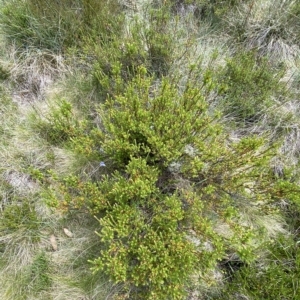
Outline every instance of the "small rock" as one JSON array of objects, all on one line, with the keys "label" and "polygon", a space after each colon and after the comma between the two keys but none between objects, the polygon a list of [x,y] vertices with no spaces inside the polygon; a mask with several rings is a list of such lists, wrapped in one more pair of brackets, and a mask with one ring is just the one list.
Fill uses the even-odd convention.
[{"label": "small rock", "polygon": [[72,236],[73,238],[73,233],[68,230],[67,228],[63,228],[63,230],[65,234],[66,235],[71,238]]},{"label": "small rock", "polygon": [[57,243],[56,237],[53,235],[51,235],[50,238],[50,242],[53,250],[56,251],[57,251],[58,248]]}]

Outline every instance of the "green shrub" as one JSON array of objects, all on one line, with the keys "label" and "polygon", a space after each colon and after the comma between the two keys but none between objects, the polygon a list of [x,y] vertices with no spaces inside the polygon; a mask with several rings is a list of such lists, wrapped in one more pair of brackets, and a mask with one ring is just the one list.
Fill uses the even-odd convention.
[{"label": "green shrub", "polygon": [[[255,205],[266,214],[272,214],[275,210],[271,203],[291,193],[291,187],[280,191],[270,167],[270,160],[275,154],[275,146],[268,144],[267,139],[249,136],[231,144],[221,126],[216,122],[218,116],[212,114],[205,98],[207,90],[211,90],[211,82],[205,77],[198,88],[188,81],[185,90],[179,89],[176,79],[163,78],[160,84],[153,88],[153,79],[144,67],[139,67],[136,76],[124,86],[124,90],[108,98],[97,110],[101,123],[97,129],[97,134],[89,136],[92,144],[100,143],[91,149],[99,159],[98,176],[79,176],[75,174],[65,177],[52,176],[50,188],[51,198],[63,210],[83,209],[98,217],[100,228],[98,234],[102,242],[99,257],[91,262],[95,272],[104,272],[115,282],[124,284],[130,292],[130,299],[183,299],[186,294],[187,287],[193,284],[190,277],[208,273],[224,257],[226,252],[235,253],[241,262],[251,263],[255,258],[255,250],[263,244],[264,237],[259,224],[247,224],[239,216],[239,209],[243,210],[245,205]],[[215,229],[221,224],[226,227],[226,234],[220,233]]]},{"label": "green shrub", "polygon": [[[36,131],[43,139],[51,145],[67,148],[77,155],[78,160],[82,160],[83,163],[99,160],[102,154],[99,151],[101,143],[103,139],[103,133],[96,127],[94,127],[94,122],[90,118],[83,115],[76,110],[74,105],[64,99],[60,99],[60,102],[56,102],[55,105],[50,105],[49,110],[44,116],[42,116],[36,113],[31,114],[31,118],[30,121],[32,129]],[[32,177],[38,180],[42,180],[44,175],[40,170],[29,167],[29,171]],[[55,158],[50,151],[46,156],[48,161],[55,165]]]},{"label": "green shrub", "polygon": [[92,39],[86,39],[85,53],[89,56],[92,54],[94,56],[92,73],[93,77],[93,82],[102,101],[109,95],[111,96],[123,92],[127,82],[128,82],[137,74],[139,67],[144,66],[147,68],[147,72],[154,75],[159,78],[167,74],[174,60],[174,51],[176,47],[174,33],[170,28],[172,19],[169,6],[163,5],[156,9],[150,8],[146,10],[144,20],[134,19],[129,24],[131,34],[121,39],[117,36],[108,41],[101,43]]},{"label": "green shrub", "polygon": [[140,40],[129,38],[122,41],[118,39],[99,45],[92,42],[92,46],[87,49],[87,53],[94,53],[96,58],[94,63],[92,73],[93,79],[93,85],[97,88],[98,96],[102,101],[109,95],[122,92],[126,86],[126,82],[130,81],[134,77],[139,66],[147,64],[147,54]]},{"label": "green shrub", "polygon": [[[223,68],[217,69],[214,55],[208,62],[203,60],[208,69],[195,64],[188,69],[187,64],[197,60],[189,52],[183,60],[173,53],[181,41],[176,27],[185,15],[174,15],[174,5],[186,7],[192,3],[196,15],[218,21],[229,16],[244,0],[216,1],[212,0],[178,1],[155,1],[144,12],[143,20],[134,19],[125,25],[121,7],[116,1],[76,0],[53,1],[45,0],[3,1],[0,24],[6,37],[22,49],[30,47],[75,54],[76,65],[79,78],[90,80],[94,98],[79,96],[81,104],[77,106],[62,98],[43,115],[35,115],[31,121],[32,129],[48,143],[41,164],[35,162],[27,171],[41,189],[40,197],[59,212],[69,213],[68,226],[74,235],[63,238],[59,236],[59,251],[53,256],[57,260],[52,262],[43,250],[36,251],[38,247],[44,247],[39,238],[42,234],[47,240],[52,232],[58,233],[58,218],[39,217],[45,208],[36,209],[35,203],[21,197],[14,196],[14,191],[1,182],[1,189],[10,191],[8,195],[0,195],[0,261],[9,272],[6,285],[14,291],[3,292],[15,299],[51,297],[95,298],[102,297],[99,277],[108,276],[120,293],[115,299],[138,299],[161,300],[195,298],[199,289],[199,297],[206,298],[200,287],[218,282],[212,274],[218,272],[224,260],[237,266],[229,275],[230,279],[223,291],[223,299],[233,299],[243,296],[255,299],[296,299],[299,273],[299,252],[297,243],[286,237],[272,243],[258,216],[277,216],[280,199],[299,207],[299,188],[295,176],[277,176],[272,169],[272,160],[277,153],[277,144],[266,134],[245,136],[234,141],[228,136],[215,106],[218,101],[224,114],[233,116],[238,124],[243,126],[256,121],[263,112],[273,104],[272,98],[286,92],[280,81],[282,72],[253,52],[238,53],[228,60]],[[88,166],[66,176],[68,163],[62,163],[56,174],[49,166],[57,167],[56,154],[64,148],[84,161]],[[278,26],[267,19],[266,26],[273,29],[266,35],[266,42],[287,34],[281,22]],[[7,121],[6,116],[16,108],[8,97],[1,97],[0,120],[4,125]],[[94,217],[98,227],[97,242],[86,236],[96,227],[89,221],[79,230],[82,220]],[[196,34],[191,39],[185,37],[187,52],[196,48],[192,41]],[[9,125],[0,129],[0,136],[8,140],[11,135],[7,135]],[[86,276],[86,266],[82,261],[88,260],[94,275]],[[239,31],[239,41],[247,40],[246,27]],[[59,283],[60,277],[68,268],[72,269],[63,283]],[[28,157],[37,155],[31,147],[25,150]],[[64,267],[56,272],[52,272],[51,263]],[[0,79],[7,79],[7,73],[0,67]],[[258,257],[268,245],[268,257]],[[21,279],[17,285],[10,284],[11,278]],[[293,11],[298,17],[298,5],[294,4]],[[19,143],[19,132],[15,131],[15,140]],[[297,28],[296,17],[290,28]]]},{"label": "green shrub", "polygon": [[167,74],[172,63],[173,53],[176,47],[174,33],[170,28],[170,23],[171,19],[170,8],[164,5],[161,8],[155,9],[149,11],[149,25],[147,29],[145,29],[145,40],[151,68],[149,69],[157,76],[162,76]]},{"label": "green shrub", "polygon": [[80,122],[77,117],[74,110],[72,104],[64,99],[63,99],[55,106],[50,107],[49,113],[43,117],[36,114],[32,114],[32,118],[31,122],[33,127],[39,132],[41,136],[51,144],[56,145],[62,144],[66,143],[83,132],[86,125],[86,122]]}]

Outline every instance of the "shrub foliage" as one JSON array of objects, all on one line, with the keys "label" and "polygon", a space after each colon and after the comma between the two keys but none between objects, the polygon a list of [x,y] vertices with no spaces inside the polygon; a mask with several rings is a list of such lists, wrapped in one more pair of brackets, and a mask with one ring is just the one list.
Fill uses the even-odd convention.
[{"label": "shrub foliage", "polygon": [[[54,176],[51,181],[59,183],[56,192],[56,204],[65,210],[84,209],[95,215],[99,222],[98,234],[103,246],[97,259],[91,261],[94,271],[104,271],[116,282],[124,283],[131,292],[130,298],[157,299],[182,299],[191,281],[191,276],[200,276],[216,266],[228,251],[235,253],[241,261],[250,262],[255,258],[255,251],[262,241],[259,228],[253,228],[239,217],[239,211],[246,200],[249,205],[257,206],[267,214],[276,213],[271,203],[289,192],[291,187],[282,190],[270,168],[270,161],[276,148],[267,138],[250,136],[242,138],[239,142],[231,142],[217,120],[220,116],[210,110],[205,97],[207,90],[211,89],[209,81],[204,80],[197,88],[188,82],[183,90],[174,78],[165,78],[157,85],[144,66],[137,69],[137,74],[126,86],[124,91],[109,97],[103,104],[98,105],[97,113],[101,121],[91,134],[82,132],[77,138],[72,138],[74,148],[78,149],[79,141],[88,135],[90,143],[87,152],[81,147],[80,155],[90,155],[99,162],[97,180],[84,176],[71,175],[60,179]],[[216,230],[221,226],[227,229],[225,233]]]},{"label": "shrub foliage", "polygon": [[[41,167],[31,166],[27,169],[32,179],[38,181],[42,199],[58,211],[71,214],[81,212],[86,217],[96,217],[100,244],[97,255],[92,254],[89,261],[95,277],[102,273],[123,288],[117,299],[147,299],[151,300],[184,299],[195,289],[203,285],[228,257],[234,257],[241,268],[223,292],[230,298],[244,278],[250,279],[243,287],[245,294],[261,297],[275,296],[269,288],[263,289],[250,267],[260,271],[259,281],[272,283],[273,288],[278,278],[285,296],[292,290],[292,286],[284,287],[290,271],[298,275],[299,259],[298,250],[290,247],[294,265],[281,270],[276,263],[268,262],[269,269],[263,270],[257,262],[270,239],[262,223],[253,221],[258,216],[247,216],[247,211],[270,217],[278,215],[278,202],[284,198],[284,203],[294,202],[295,208],[299,206],[299,189],[295,172],[282,169],[277,174],[271,166],[279,144],[267,131],[257,136],[249,134],[234,139],[228,133],[232,128],[225,128],[223,114],[233,116],[240,126],[252,126],[262,112],[273,104],[273,97],[286,91],[280,81],[282,74],[265,59],[252,52],[241,51],[225,61],[223,66],[217,65],[217,55],[212,55],[207,65],[191,53],[172,54],[181,36],[172,36],[172,26],[177,26],[185,18],[198,18],[213,16],[218,22],[234,8],[246,1],[157,1],[144,10],[143,21],[137,17],[125,22],[129,15],[124,15],[117,1],[26,1],[3,1],[0,23],[7,39],[14,42],[23,50],[31,47],[80,56],[76,69],[92,88],[93,97],[88,98],[87,93],[81,93],[80,105],[76,106],[68,97],[59,97],[56,105],[50,105],[47,114],[32,116],[30,130],[39,138],[47,140],[48,162]],[[26,234],[28,242],[37,245],[43,240],[39,238],[43,232],[37,207],[24,196],[7,202],[5,198],[1,199],[1,212],[0,229],[3,236],[13,233]],[[32,259],[27,278],[35,295],[49,290],[54,286],[48,255],[43,249]],[[56,166],[54,153],[70,152],[85,166],[69,173],[49,169]],[[199,51],[195,33],[185,39],[185,51]],[[285,259],[281,246],[277,245],[268,258],[277,255],[276,250]],[[2,238],[0,247],[5,250],[9,248]],[[2,70],[2,79],[8,79],[7,73]],[[295,3],[293,9],[297,15],[298,7]],[[77,238],[70,232],[68,238]],[[175,67],[182,63],[182,70]],[[250,293],[253,288],[260,291]]]}]

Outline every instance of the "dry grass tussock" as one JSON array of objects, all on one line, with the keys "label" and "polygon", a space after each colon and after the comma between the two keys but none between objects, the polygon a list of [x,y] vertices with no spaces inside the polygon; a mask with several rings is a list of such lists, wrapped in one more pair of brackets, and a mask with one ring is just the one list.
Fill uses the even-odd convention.
[{"label": "dry grass tussock", "polygon": [[66,65],[62,56],[49,51],[36,49],[30,49],[20,52],[13,44],[10,48],[8,60],[10,73],[10,78],[14,85],[13,96],[13,100],[20,105],[26,105],[26,103],[31,103],[36,100],[44,100],[46,92],[50,85],[59,77],[61,78],[68,70]]},{"label": "dry grass tussock", "polygon": [[298,99],[299,95],[297,85],[297,73],[300,71],[295,65],[289,69],[289,73],[293,72],[289,77],[289,81],[290,89],[292,92],[292,96],[282,102],[278,101],[276,106],[270,109],[265,116],[265,123],[273,124],[272,131],[275,136],[279,134],[283,137],[283,143],[280,149],[279,154],[280,159],[285,162],[286,165],[295,166],[298,164],[300,151],[300,135],[299,112],[300,108]]},{"label": "dry grass tussock", "polygon": [[268,56],[275,61],[287,61],[294,60],[299,54],[299,36],[298,36],[300,21],[299,16],[294,16],[292,9],[296,2],[295,0],[274,0],[260,0],[258,1],[250,1],[240,6],[238,11],[228,15],[227,20],[229,26],[232,30],[232,31],[239,36],[234,35],[234,39],[239,38],[242,44],[248,49],[257,49],[261,55]]},{"label": "dry grass tussock", "polygon": [[[1,109],[0,121],[1,130],[0,155],[1,174],[0,215],[0,263],[0,298],[5,300],[38,299],[105,299],[107,294],[113,293],[108,283],[99,275],[97,279],[83,280],[90,272],[87,260],[94,257],[95,248],[98,244],[98,238],[91,229],[93,221],[87,220],[85,216],[78,216],[72,220],[66,221],[65,217],[60,213],[50,209],[42,195],[41,187],[32,177],[29,170],[36,169],[41,170],[54,169],[57,174],[67,174],[74,164],[75,158],[71,152],[59,147],[48,145],[33,129],[29,118],[34,112],[42,115],[46,114],[57,99],[47,96],[55,93],[51,89],[55,80],[63,77],[67,70],[61,57],[49,53],[34,50],[21,53],[11,51],[6,66],[10,72],[10,80],[1,84],[2,100],[7,102]],[[72,233],[72,237],[65,235],[64,227]],[[54,236],[57,249],[53,246]],[[19,212],[22,217],[15,219]]]},{"label": "dry grass tussock", "polygon": [[[43,199],[31,196],[34,200],[30,209],[36,214],[36,221],[23,219],[18,225],[19,227],[4,230],[2,226],[0,240],[1,250],[0,295],[1,299],[10,300],[23,299],[24,295],[29,299],[69,299],[70,295],[75,299],[105,299],[106,295],[113,292],[109,283],[100,275],[95,278],[90,277],[88,259],[94,257],[99,247],[99,240],[91,228],[95,227],[95,222],[86,218],[85,216],[68,219],[63,218],[60,214],[50,210]],[[38,261],[41,252],[45,260]],[[31,228],[34,221],[35,227]],[[23,204],[18,202],[18,206]]]}]

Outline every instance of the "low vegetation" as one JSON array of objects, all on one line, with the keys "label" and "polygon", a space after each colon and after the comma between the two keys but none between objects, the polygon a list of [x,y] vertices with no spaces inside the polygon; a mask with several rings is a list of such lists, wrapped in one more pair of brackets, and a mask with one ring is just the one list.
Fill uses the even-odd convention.
[{"label": "low vegetation", "polygon": [[0,298],[5,300],[32,299],[138,299],[160,300],[183,299],[203,300],[220,299],[299,299],[299,246],[300,202],[299,171],[300,124],[298,99],[299,95],[299,43],[300,9],[297,1],[213,1],[209,0],[181,1],[117,1],[95,0],[61,1],[1,0],[0,5],[1,50],[0,55],[0,273]]}]

